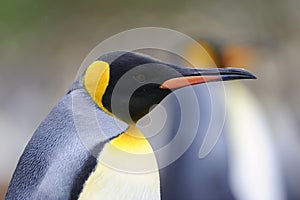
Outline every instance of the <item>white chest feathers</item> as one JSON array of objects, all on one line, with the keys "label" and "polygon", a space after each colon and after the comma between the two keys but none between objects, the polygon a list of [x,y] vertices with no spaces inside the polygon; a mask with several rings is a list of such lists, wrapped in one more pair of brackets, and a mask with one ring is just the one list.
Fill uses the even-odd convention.
[{"label": "white chest feathers", "polygon": [[159,176],[156,159],[153,151],[149,143],[135,127],[131,127],[128,131],[122,134],[105,145],[98,158],[98,163],[95,169],[91,174],[85,184],[82,192],[79,197],[79,200],[160,200],[160,187]]}]

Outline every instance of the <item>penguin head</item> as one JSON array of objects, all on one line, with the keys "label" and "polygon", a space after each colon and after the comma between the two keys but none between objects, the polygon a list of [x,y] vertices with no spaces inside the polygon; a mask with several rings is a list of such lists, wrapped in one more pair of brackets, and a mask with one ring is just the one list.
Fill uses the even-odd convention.
[{"label": "penguin head", "polygon": [[255,76],[243,69],[231,68],[214,69],[188,68],[174,65],[157,60],[145,55],[129,52],[115,52],[106,54],[90,65],[85,72],[83,80],[84,87],[97,105],[104,111],[111,115],[113,115],[128,123],[134,123],[148,113],[150,109],[159,103],[169,94],[173,91],[180,88],[192,85],[215,81],[224,81],[238,79],[255,79]]},{"label": "penguin head", "polygon": [[199,48],[199,45],[189,44],[184,47],[184,57],[191,61],[195,64],[195,63],[199,63],[203,67],[211,67],[216,65],[220,68],[225,67],[229,67],[242,66],[247,69],[250,67],[253,67],[253,62],[256,56],[256,50],[259,46],[255,42],[249,43],[229,43],[215,39],[209,38],[200,38],[196,41],[198,41],[202,48]]}]

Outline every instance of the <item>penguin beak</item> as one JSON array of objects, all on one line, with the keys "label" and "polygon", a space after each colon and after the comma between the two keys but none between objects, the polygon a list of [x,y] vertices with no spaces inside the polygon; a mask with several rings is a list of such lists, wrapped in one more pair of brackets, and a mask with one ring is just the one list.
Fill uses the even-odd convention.
[{"label": "penguin beak", "polygon": [[239,79],[256,79],[256,77],[252,74],[246,70],[239,68],[207,68],[203,69],[191,68],[177,68],[176,70],[180,72],[183,76],[179,77],[172,78],[165,81],[160,87],[162,89],[176,89],[187,86],[209,82],[224,81],[234,80]]}]

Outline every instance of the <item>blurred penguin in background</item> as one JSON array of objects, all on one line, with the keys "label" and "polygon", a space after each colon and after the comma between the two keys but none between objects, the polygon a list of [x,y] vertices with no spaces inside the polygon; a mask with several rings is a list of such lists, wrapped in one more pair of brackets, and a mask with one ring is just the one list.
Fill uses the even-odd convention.
[{"label": "blurred penguin in background", "polygon": [[[257,71],[257,74],[263,74],[262,78],[259,84],[264,86],[255,92],[260,93],[259,99],[263,105],[263,109],[266,115],[272,131],[272,136],[276,146],[276,150],[278,154],[283,175],[283,178],[286,190],[286,198],[289,200],[296,200],[300,199],[300,192],[299,188],[300,184],[300,134],[299,127],[296,121],[296,117],[287,102],[287,98],[286,94],[280,94],[280,89],[284,80],[281,73],[281,66],[288,65],[282,55],[279,55],[280,47],[276,45],[277,43],[269,40],[258,43],[254,46],[252,46],[254,57],[251,61],[256,62],[248,66],[259,66],[253,71]],[[234,51],[228,51],[232,53],[233,55]],[[233,50],[237,48],[230,48]]]},{"label": "blurred penguin in background", "polygon": [[[244,84],[235,83],[226,85],[226,104],[228,116],[227,128],[230,157],[230,181],[232,189],[238,199],[286,199],[286,190],[284,182],[282,170],[271,124],[267,117],[263,107],[255,96]],[[222,59],[223,66],[229,67],[230,66],[239,65],[245,68],[251,67],[253,63],[251,62],[255,54],[255,46],[239,45],[227,45],[222,48]],[[232,95],[238,95],[235,97]]]},{"label": "blurred penguin in background", "polygon": [[[274,156],[268,157],[270,163],[272,157],[273,157],[273,162],[276,161],[271,169],[274,170],[280,171],[280,173],[275,173],[281,176],[281,180],[278,186],[282,187],[281,192],[285,193],[284,198],[290,200],[296,200],[300,199],[300,193],[299,189],[300,183],[300,160],[299,156],[300,150],[300,137],[295,118],[286,103],[275,93],[269,93],[267,92],[258,100],[254,94],[242,83],[227,84],[235,89],[239,84],[239,89],[228,90],[227,94],[231,94],[232,98],[228,99],[227,103],[233,106],[233,102],[228,102],[233,100],[233,95],[240,95],[233,92],[239,91],[245,97],[247,97],[247,101],[239,99],[241,102],[236,102],[235,106],[242,104],[243,102],[247,102],[249,106],[248,107],[244,106],[243,108],[249,109],[248,113],[256,116],[256,122],[252,129],[255,130],[259,128],[260,132],[264,129],[266,130],[260,135],[268,140],[270,144],[265,143],[263,148],[272,147]],[[240,66],[255,71],[254,66],[259,66],[259,68],[268,68],[275,71],[276,67],[274,63],[274,58],[268,58],[268,53],[277,49],[275,45],[272,43],[263,42],[250,45],[246,43],[242,44],[228,44],[223,46],[222,53],[222,61],[225,66]],[[273,179],[278,181],[280,180],[279,176],[274,176]],[[271,148],[269,148],[269,153],[271,153]],[[258,147],[256,151],[260,152]],[[261,79],[265,80],[263,76]],[[240,123],[247,123],[245,121]],[[235,133],[233,131],[229,133]]]},{"label": "blurred penguin in background", "polygon": [[[241,82],[225,83],[225,93],[224,86],[219,84],[203,85],[194,88],[201,96],[197,96],[200,113],[200,120],[197,134],[191,144],[180,158],[161,170],[161,177],[162,197],[169,199],[225,199],[256,200],[282,200],[287,199],[281,166],[274,140],[272,129],[261,104],[248,88]],[[189,67],[203,66],[208,68],[217,66],[226,67],[249,67],[254,56],[254,46],[236,45],[222,45],[218,42],[210,40],[200,40],[201,48],[189,44],[183,45],[186,58],[194,64],[191,64],[179,59],[173,59],[174,63],[184,62]],[[169,141],[182,132],[187,132],[191,130],[180,130],[179,125],[187,122],[182,122],[181,111],[188,101],[184,99],[186,90],[179,90],[176,94],[167,99],[168,103],[161,103],[169,117],[164,125],[170,133]],[[177,151],[175,147],[169,151],[170,156]],[[193,110],[189,120],[193,120]],[[210,87],[214,87],[213,91]]]}]

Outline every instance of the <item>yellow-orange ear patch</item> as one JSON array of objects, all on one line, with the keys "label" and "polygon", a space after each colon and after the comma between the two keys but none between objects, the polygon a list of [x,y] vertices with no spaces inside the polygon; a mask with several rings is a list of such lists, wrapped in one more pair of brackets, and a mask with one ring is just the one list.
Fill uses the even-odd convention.
[{"label": "yellow-orange ear patch", "polygon": [[102,98],[105,92],[108,85],[110,76],[109,69],[109,64],[103,61],[95,61],[88,67],[85,73],[84,80],[84,85],[87,91],[95,103],[104,111],[108,113],[111,113],[103,106],[102,102]]},{"label": "yellow-orange ear patch", "polygon": [[187,45],[184,50],[184,55],[187,61],[189,61],[191,65],[186,67],[198,68],[201,67],[212,67],[216,66],[217,62],[216,64],[217,59],[216,58],[216,54],[214,53],[212,48],[207,44],[203,42],[198,42],[201,44],[195,44]]}]

